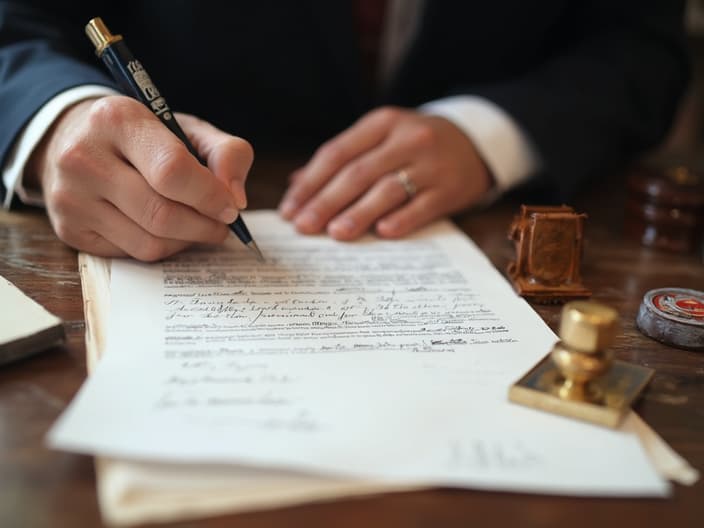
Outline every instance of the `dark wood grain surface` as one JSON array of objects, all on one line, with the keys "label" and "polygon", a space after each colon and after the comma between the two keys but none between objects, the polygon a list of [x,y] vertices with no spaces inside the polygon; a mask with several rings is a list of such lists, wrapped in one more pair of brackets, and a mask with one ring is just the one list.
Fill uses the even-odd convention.
[{"label": "dark wood grain surface", "polygon": [[[102,525],[98,510],[92,458],[47,450],[44,446],[45,433],[77,391],[86,375],[82,299],[75,252],[58,241],[42,212],[24,208],[10,213],[0,211],[0,273],[66,322],[67,344],[0,369],[0,527],[93,527]],[[615,307],[622,315],[623,331],[614,345],[618,358],[656,369],[655,377],[635,409],[670,444],[700,470],[704,470],[704,354],[672,348],[646,338],[636,330],[634,320],[644,292],[655,287],[674,286],[704,290],[704,266],[700,256],[662,253],[645,248],[623,236],[623,194],[620,179],[615,179],[570,204],[588,215],[582,277],[596,299]],[[445,489],[392,494],[177,523],[172,526],[238,527],[455,526],[566,526],[572,528],[598,526],[704,526],[704,481],[690,487],[675,485],[673,496],[667,500],[570,498],[524,494]],[[505,235],[519,202],[506,199],[485,210],[465,214],[455,219],[503,272],[514,250]],[[257,163],[248,184],[251,208],[275,207],[284,185],[286,166],[280,163]],[[560,306],[534,306],[553,330],[559,321]],[[13,307],[0,306],[0,313]]]}]

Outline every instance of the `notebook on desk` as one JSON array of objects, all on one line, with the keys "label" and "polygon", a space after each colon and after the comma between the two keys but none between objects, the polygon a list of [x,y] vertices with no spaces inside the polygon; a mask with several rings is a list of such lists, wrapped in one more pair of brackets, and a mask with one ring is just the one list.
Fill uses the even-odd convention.
[{"label": "notebook on desk", "polygon": [[18,360],[32,355],[56,345],[63,343],[65,336],[61,320],[25,294],[19,288],[0,275],[0,304],[4,313],[0,319],[0,365]]}]

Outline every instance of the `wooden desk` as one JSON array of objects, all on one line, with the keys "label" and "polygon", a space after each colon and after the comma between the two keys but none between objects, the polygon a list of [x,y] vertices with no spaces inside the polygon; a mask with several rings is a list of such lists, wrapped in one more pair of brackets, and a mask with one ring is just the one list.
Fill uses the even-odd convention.
[{"label": "wooden desk", "polygon": [[[0,526],[5,528],[26,527],[101,527],[97,504],[92,458],[50,451],[43,446],[44,434],[77,391],[86,375],[82,302],[75,252],[58,242],[42,212],[26,210],[14,213],[0,212],[0,272],[66,322],[68,344],[27,360],[0,368]],[[615,344],[618,358],[655,368],[657,374],[635,410],[698,470],[704,470],[704,354],[674,349],[645,338],[634,328],[634,320],[643,292],[656,287],[675,286],[704,290],[704,265],[694,256],[679,256],[654,252],[622,238],[622,195],[618,181],[573,204],[587,215],[583,279],[594,293],[594,298],[615,307],[621,313],[624,331]],[[597,526],[673,527],[704,526],[704,480],[693,487],[675,486],[671,500],[584,499],[448,489],[380,496],[179,523],[174,526],[237,527],[396,526],[504,526],[508,527],[557,526],[573,528]],[[463,215],[456,220],[502,271],[514,253],[505,233],[519,202],[504,201],[485,211]],[[249,192],[251,208],[276,207],[285,173],[282,166],[257,164],[250,179]],[[559,322],[559,306],[535,306],[538,312],[554,330]]]}]

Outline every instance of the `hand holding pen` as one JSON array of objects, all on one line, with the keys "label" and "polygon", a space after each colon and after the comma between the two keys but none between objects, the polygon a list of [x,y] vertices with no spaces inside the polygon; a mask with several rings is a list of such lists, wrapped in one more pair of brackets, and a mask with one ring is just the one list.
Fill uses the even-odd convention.
[{"label": "hand holding pen", "polygon": [[41,188],[49,217],[56,232],[63,241],[78,249],[102,256],[129,256],[146,261],[160,260],[196,242],[220,243],[231,233],[228,225],[236,220],[240,209],[246,206],[244,183],[253,159],[252,149],[246,141],[230,135],[195,117],[179,114],[178,119],[186,135],[207,164],[207,168],[199,163],[180,139],[161,122],[154,112],[133,98],[121,96],[108,96],[77,103],[59,117],[30,158],[25,175],[25,184],[29,186],[34,182]]}]

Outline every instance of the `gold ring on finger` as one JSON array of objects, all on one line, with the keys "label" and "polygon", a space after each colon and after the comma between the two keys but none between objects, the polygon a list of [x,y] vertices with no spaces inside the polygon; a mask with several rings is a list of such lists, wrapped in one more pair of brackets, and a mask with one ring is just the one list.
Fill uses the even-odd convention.
[{"label": "gold ring on finger", "polygon": [[406,194],[408,200],[413,198],[417,192],[417,188],[415,184],[411,178],[406,170],[402,169],[397,172],[396,175],[398,181],[403,188]]}]

